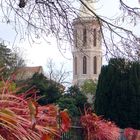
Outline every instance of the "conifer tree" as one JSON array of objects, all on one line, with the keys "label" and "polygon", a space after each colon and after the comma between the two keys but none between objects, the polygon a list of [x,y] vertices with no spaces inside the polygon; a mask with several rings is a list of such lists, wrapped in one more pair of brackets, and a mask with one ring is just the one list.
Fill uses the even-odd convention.
[{"label": "conifer tree", "polygon": [[128,127],[132,127],[138,129],[140,129],[140,63],[138,62],[129,62],[124,59],[120,58],[115,58],[117,59],[112,59],[110,60],[108,65],[102,67],[101,74],[100,74],[97,88],[96,93],[95,106],[95,110],[98,115],[102,115],[107,119],[114,121],[116,124],[122,128]]},{"label": "conifer tree", "polygon": [[2,70],[1,75],[4,77],[8,77],[16,68],[20,66],[20,67],[25,65],[24,61],[25,62],[17,53],[16,53],[12,51],[12,50],[2,43],[0,43],[0,68],[3,68],[3,72]]}]

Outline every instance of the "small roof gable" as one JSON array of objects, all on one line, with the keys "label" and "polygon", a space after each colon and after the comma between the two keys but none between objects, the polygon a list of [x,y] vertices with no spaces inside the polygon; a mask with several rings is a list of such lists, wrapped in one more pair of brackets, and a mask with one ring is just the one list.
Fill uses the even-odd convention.
[{"label": "small roof gable", "polygon": [[17,68],[15,72],[14,71],[15,77],[15,79],[18,80],[25,80],[31,78],[32,78],[32,76],[36,73],[40,74],[43,73],[43,69],[42,66],[36,66],[34,67],[25,67]]},{"label": "small roof gable", "polygon": [[43,71],[42,66],[36,66],[34,67],[22,67],[17,69],[16,72],[16,73],[23,72],[37,73],[40,73],[40,71]]}]

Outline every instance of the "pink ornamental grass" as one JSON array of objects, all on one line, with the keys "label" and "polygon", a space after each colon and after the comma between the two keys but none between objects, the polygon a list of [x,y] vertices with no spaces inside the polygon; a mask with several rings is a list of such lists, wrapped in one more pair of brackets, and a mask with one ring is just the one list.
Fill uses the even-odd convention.
[{"label": "pink ornamental grass", "polygon": [[[36,93],[33,88],[25,94],[26,93],[16,95],[14,91],[9,88],[11,81],[2,81],[3,83],[1,87],[0,88],[0,139],[3,140],[52,140],[54,136],[59,136],[58,130],[59,130],[57,122],[58,109],[59,108],[53,105],[41,106],[37,104],[36,99]],[[28,94],[32,94],[31,98],[29,97],[28,99],[24,97]]]},{"label": "pink ornamental grass", "polygon": [[85,114],[85,115],[81,117],[81,123],[83,127],[84,128],[87,135],[86,138],[88,140],[118,140],[120,135],[119,130],[119,128],[112,122],[104,120],[103,118],[98,116],[93,113],[91,113],[87,114],[89,113]]},{"label": "pink ornamental grass", "polygon": [[127,140],[140,140],[140,130],[138,130],[131,128],[125,128],[124,131],[124,136],[125,136]]}]

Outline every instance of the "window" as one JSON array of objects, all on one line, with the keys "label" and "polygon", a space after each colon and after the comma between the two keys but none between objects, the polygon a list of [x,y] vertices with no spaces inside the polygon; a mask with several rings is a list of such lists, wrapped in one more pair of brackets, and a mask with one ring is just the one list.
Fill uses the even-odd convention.
[{"label": "window", "polygon": [[83,58],[83,74],[86,74],[87,72],[87,59],[85,55]]},{"label": "window", "polygon": [[100,42],[101,38],[101,32],[102,31],[98,30],[97,34],[97,38]]},{"label": "window", "polygon": [[75,75],[77,75],[77,57],[75,57],[74,63],[74,67]]},{"label": "window", "polygon": [[77,47],[77,29],[75,29],[74,34],[75,43],[75,47]]},{"label": "window", "polygon": [[96,55],[93,59],[93,66],[94,74],[97,74],[97,59]]},{"label": "window", "polygon": [[85,27],[83,30],[83,45],[86,45],[87,41],[87,31]]},{"label": "window", "polygon": [[95,28],[93,31],[93,45],[96,46],[97,42],[97,30]]}]

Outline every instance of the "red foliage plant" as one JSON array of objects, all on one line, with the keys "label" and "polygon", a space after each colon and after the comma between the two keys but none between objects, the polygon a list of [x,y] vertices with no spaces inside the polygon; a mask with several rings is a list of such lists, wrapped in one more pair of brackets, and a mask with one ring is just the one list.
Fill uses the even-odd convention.
[{"label": "red foliage plant", "polygon": [[61,127],[62,131],[66,132],[70,129],[71,125],[71,120],[67,112],[67,110],[62,111],[60,112],[60,116],[62,121],[62,123]]},{"label": "red foliage plant", "polygon": [[[11,82],[12,81],[2,81],[3,83],[0,92],[0,139],[7,140],[51,140],[56,136],[60,136],[57,118],[59,110],[57,106],[53,105],[39,106],[36,101],[36,95],[35,98],[25,98],[26,94],[24,93],[16,95],[14,91],[9,91],[9,86]],[[64,130],[61,131],[67,131],[68,127],[65,126],[70,123],[70,119],[67,113],[64,111],[67,115],[66,116],[62,115],[62,120],[68,120],[66,121],[62,121],[62,124],[60,124]],[[34,90],[31,90],[31,94],[34,91],[34,95],[35,94]],[[28,91],[28,94],[30,94],[30,91]]]},{"label": "red foliage plant", "polygon": [[85,115],[81,117],[81,121],[80,119],[81,124],[85,131],[86,136],[86,140],[118,140],[120,135],[119,130],[119,129],[113,122],[104,120],[102,117],[98,116],[95,114],[91,112],[89,113],[85,112]]},{"label": "red foliage plant", "polygon": [[125,136],[127,140],[140,140],[140,130],[138,130],[131,128],[125,128],[124,131],[124,136]]}]

